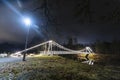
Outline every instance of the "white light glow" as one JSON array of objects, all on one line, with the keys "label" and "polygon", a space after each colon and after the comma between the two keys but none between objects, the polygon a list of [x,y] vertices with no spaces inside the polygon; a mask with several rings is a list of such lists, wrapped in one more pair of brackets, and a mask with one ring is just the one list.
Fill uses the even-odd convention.
[{"label": "white light glow", "polygon": [[50,40],[49,43],[52,43],[52,40]]},{"label": "white light glow", "polygon": [[19,52],[14,53],[16,54],[21,54],[20,50]]},{"label": "white light glow", "polygon": [[87,50],[91,49],[89,48],[91,47],[86,47]]},{"label": "white light glow", "polygon": [[23,20],[25,24],[29,27],[31,24],[31,19],[29,18],[24,18]]},{"label": "white light glow", "polygon": [[14,53],[9,56],[13,57],[21,57],[22,55],[20,51],[15,53]]}]

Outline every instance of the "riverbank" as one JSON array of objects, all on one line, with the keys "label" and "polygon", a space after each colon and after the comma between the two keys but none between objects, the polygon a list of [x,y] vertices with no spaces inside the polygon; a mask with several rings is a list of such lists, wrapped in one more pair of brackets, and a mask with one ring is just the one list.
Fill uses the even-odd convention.
[{"label": "riverbank", "polygon": [[8,78],[11,75],[9,74],[13,75],[13,80],[103,80],[120,80],[120,66],[109,65],[105,64],[107,65],[98,64],[90,65],[79,62],[79,61],[66,58],[65,58],[58,56],[40,56],[36,55],[38,56],[31,57],[26,60],[28,61],[22,62],[17,62],[4,64],[4,66],[1,72],[0,71],[0,76],[1,78],[4,77]]}]

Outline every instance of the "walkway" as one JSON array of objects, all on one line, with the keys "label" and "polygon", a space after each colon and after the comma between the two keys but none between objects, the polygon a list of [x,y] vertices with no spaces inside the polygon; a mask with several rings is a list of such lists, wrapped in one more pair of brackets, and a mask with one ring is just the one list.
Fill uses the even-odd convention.
[{"label": "walkway", "polygon": [[7,57],[3,58],[0,58],[0,63],[4,63],[11,62],[17,62],[22,61],[22,57]]}]

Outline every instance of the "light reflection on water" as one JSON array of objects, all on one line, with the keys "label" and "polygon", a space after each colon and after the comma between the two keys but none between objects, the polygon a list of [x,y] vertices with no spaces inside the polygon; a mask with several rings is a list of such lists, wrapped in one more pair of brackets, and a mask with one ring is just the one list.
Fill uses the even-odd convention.
[{"label": "light reflection on water", "polygon": [[92,60],[88,60],[84,61],[81,63],[85,63],[89,65],[94,65],[94,61]]},{"label": "light reflection on water", "polygon": [[84,54],[84,56],[79,56],[80,61],[83,63],[90,65],[94,65],[95,59],[94,61],[93,55],[88,54]]}]

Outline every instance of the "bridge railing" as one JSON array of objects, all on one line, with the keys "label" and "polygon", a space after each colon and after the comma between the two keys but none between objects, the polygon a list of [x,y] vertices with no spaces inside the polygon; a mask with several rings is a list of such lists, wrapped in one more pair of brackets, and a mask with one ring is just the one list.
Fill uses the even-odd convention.
[{"label": "bridge railing", "polygon": [[[34,46],[18,52],[21,53],[22,53],[36,48],[42,46],[46,46],[47,48],[48,49],[44,49],[48,51],[44,51],[41,53],[48,54],[76,54],[87,53],[87,54],[92,52],[92,50],[88,47],[85,48],[81,50],[73,50],[65,47],[59,44],[54,41],[50,40],[51,41],[47,41],[40,44]],[[53,46],[54,48],[55,46],[63,50],[64,51],[56,51],[52,50]]]},{"label": "bridge railing", "polygon": [[64,51],[48,51],[50,52],[44,51],[40,51],[40,54],[80,54],[85,52],[80,52],[78,53],[79,52],[74,53],[76,52]]}]

